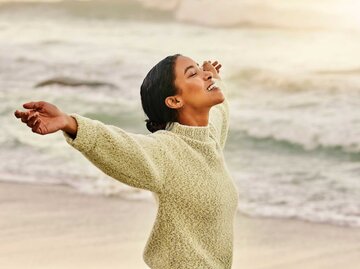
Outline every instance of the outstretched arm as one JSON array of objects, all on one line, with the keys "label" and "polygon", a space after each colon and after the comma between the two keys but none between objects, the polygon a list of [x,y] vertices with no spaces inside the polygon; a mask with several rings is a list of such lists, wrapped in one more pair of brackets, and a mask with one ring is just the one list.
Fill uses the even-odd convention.
[{"label": "outstretched arm", "polygon": [[20,119],[36,133],[43,135],[62,130],[67,142],[73,147],[78,150],[91,162],[106,174],[130,186],[148,190],[157,193],[161,192],[163,184],[163,177],[164,156],[167,152],[163,152],[160,144],[154,135],[145,135],[129,133],[117,127],[103,124],[99,121],[89,119],[76,114],[68,115],[64,113],[55,106],[49,103],[43,102],[32,102],[24,105],[24,107],[31,110],[24,112],[16,111],[15,116]]},{"label": "outstretched arm", "polygon": [[31,102],[23,104],[24,108],[29,109],[26,111],[22,111],[16,110],[14,114],[18,118],[29,127],[31,128],[33,132],[42,135],[53,133],[61,130],[67,133],[71,136],[75,138],[77,133],[77,125],[76,120],[72,117],[63,112],[54,105],[50,103],[42,101],[37,102]]},{"label": "outstretched arm", "polygon": [[212,72],[213,76],[216,80],[216,83],[224,94],[225,98],[223,102],[212,107],[210,111],[209,118],[209,122],[214,128],[216,132],[216,137],[220,144],[221,148],[224,148],[227,139],[229,127],[229,104],[227,98],[227,92],[226,85],[222,81],[220,75],[219,75],[222,65],[217,62],[219,61],[210,62],[212,61],[205,61],[203,64],[203,69]]},{"label": "outstretched arm", "polygon": [[106,174],[128,185],[138,188],[149,190],[158,194],[162,190],[164,177],[163,173],[167,161],[164,157],[167,153],[161,148],[161,143],[154,134],[146,135],[127,132],[119,127],[104,124],[99,121],[90,119],[76,114],[71,115],[76,119],[78,126],[77,135],[75,139],[71,138],[68,134],[64,132],[65,139],[71,146],[78,150],[91,162]]}]

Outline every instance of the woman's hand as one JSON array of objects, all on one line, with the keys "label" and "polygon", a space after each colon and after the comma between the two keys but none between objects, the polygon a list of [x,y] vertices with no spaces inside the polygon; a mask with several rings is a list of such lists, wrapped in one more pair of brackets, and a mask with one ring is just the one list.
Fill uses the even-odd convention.
[{"label": "woman's hand", "polygon": [[14,114],[18,118],[20,118],[22,122],[27,124],[27,126],[31,128],[33,132],[42,135],[44,135],[56,132],[60,130],[63,130],[71,134],[76,135],[77,127],[75,119],[71,117],[64,113],[60,110],[54,105],[47,102],[41,101],[39,102],[34,102],[24,103],[23,107],[30,110],[24,112],[16,110]]},{"label": "woman's hand", "polygon": [[217,61],[212,62],[210,61],[204,61],[202,67],[204,71],[209,71],[213,74],[213,78],[220,79],[221,79],[219,75],[220,69],[223,66]]}]

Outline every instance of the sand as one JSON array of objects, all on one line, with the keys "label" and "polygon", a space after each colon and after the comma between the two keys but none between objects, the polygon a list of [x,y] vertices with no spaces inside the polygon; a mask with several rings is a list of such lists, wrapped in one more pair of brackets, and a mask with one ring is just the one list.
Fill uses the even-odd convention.
[{"label": "sand", "polygon": [[[0,187],[0,268],[13,269],[20,268],[24,269],[87,268],[105,269],[126,268],[148,268],[141,257],[156,214],[156,203],[119,197],[106,197],[81,194],[68,186],[7,183],[1,182]],[[339,227],[325,224],[317,224],[299,221],[262,218],[250,218],[238,213],[235,223],[235,239],[233,269],[337,269],[342,268],[351,269],[360,268],[360,229]]]}]

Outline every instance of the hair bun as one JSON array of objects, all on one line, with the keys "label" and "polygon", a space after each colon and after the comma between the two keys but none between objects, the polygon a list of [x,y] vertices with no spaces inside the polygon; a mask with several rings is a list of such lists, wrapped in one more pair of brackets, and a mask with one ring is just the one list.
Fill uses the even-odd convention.
[{"label": "hair bun", "polygon": [[162,129],[163,130],[165,129],[166,125],[166,123],[159,123],[149,119],[147,119],[146,122],[146,126],[149,131],[153,133],[157,131]]}]

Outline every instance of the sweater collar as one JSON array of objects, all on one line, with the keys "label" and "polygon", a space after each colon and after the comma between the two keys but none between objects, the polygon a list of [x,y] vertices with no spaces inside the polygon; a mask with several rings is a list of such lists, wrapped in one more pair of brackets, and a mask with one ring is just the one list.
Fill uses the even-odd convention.
[{"label": "sweater collar", "polygon": [[209,138],[209,125],[205,126],[195,126],[183,125],[178,122],[167,123],[166,130],[167,130],[180,135],[189,137],[190,138],[198,140],[205,141]]}]

